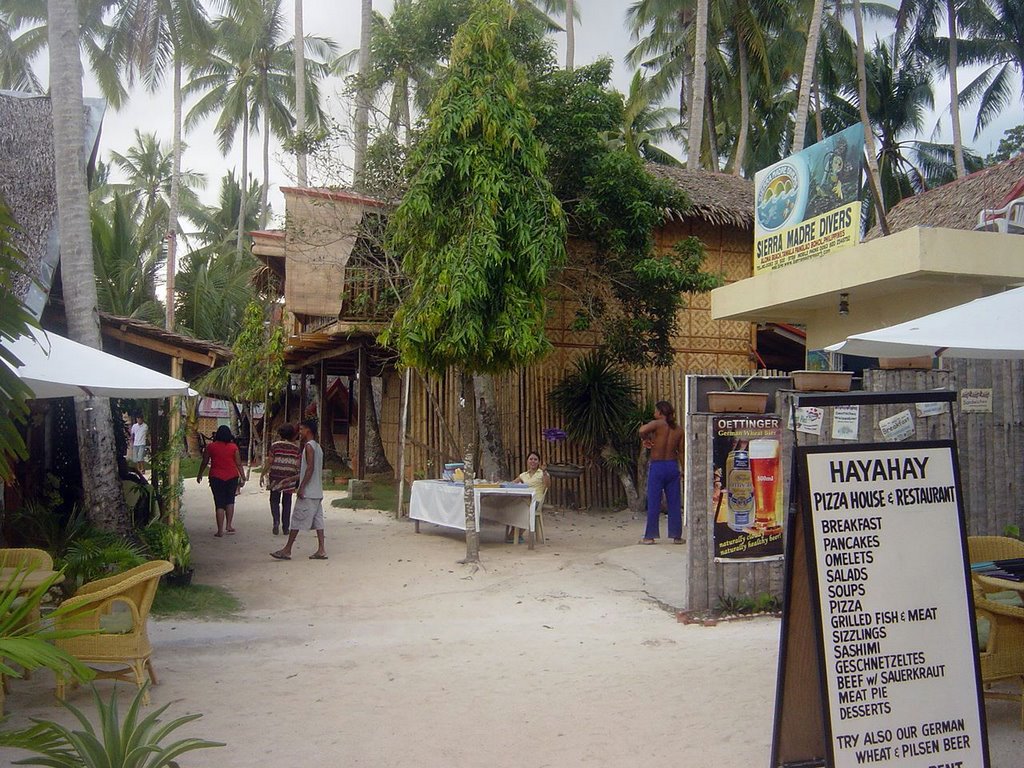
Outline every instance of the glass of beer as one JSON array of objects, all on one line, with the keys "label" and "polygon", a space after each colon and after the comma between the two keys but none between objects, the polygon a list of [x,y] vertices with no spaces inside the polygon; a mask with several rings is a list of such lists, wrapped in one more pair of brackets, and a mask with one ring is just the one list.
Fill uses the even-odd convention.
[{"label": "glass of beer", "polygon": [[755,518],[755,527],[762,530],[774,529],[780,526],[779,512],[781,508],[780,442],[776,439],[759,439],[751,440],[748,447],[754,494]]}]

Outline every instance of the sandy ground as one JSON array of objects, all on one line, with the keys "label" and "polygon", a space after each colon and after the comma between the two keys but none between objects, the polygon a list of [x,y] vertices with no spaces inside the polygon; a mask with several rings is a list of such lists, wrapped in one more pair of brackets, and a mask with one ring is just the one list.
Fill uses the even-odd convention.
[{"label": "sandy ground", "polygon": [[[252,484],[239,499],[235,535],[216,540],[208,488],[187,482],[185,502],[199,581],[227,587],[246,604],[242,618],[229,622],[153,621],[150,628],[161,685],[152,691],[155,703],[173,702],[171,714],[204,713],[183,732],[228,742],[225,748],[190,754],[182,763],[189,768],[260,766],[530,766],[743,767],[768,765],[772,727],[779,621],[768,617],[704,627],[677,623],[674,610],[684,604],[686,546],[636,546],[643,524],[625,514],[570,513],[546,516],[548,543],[534,550],[502,543],[503,529],[485,524],[478,571],[456,564],[465,551],[461,533],[424,524],[422,533],[382,512],[327,509],[327,562],[306,559],[316,546],[313,533],[300,534],[292,562],[276,562],[267,555],[284,541],[271,535],[267,497]],[[1024,739],[1013,704],[988,705],[993,768],[1021,768]],[[30,681],[15,681],[7,703],[14,725],[31,716],[67,718],[51,701],[51,676],[41,672]],[[71,702],[89,708],[89,695],[78,690]]]}]

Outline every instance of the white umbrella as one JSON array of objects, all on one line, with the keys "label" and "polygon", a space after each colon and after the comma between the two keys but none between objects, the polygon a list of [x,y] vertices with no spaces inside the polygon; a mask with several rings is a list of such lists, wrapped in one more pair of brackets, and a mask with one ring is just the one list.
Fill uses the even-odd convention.
[{"label": "white umbrella", "polygon": [[911,357],[929,355],[963,358],[994,359],[1024,359],[1024,286],[956,306],[909,321],[874,331],[849,336],[845,341],[827,347],[827,351],[871,357]]},{"label": "white umbrella", "polygon": [[3,347],[20,360],[22,365],[18,367],[9,366],[33,392],[35,398],[49,398],[71,396],[86,396],[152,398],[194,394],[187,382],[163,374],[120,358],[78,343],[52,332],[33,330],[31,335],[22,336],[13,341],[2,340]]}]

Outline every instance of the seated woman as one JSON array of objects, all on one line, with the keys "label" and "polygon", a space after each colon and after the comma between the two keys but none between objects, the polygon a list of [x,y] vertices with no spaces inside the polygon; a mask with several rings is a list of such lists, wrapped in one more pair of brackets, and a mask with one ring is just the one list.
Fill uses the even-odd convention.
[{"label": "seated woman", "polygon": [[[538,452],[530,451],[527,456],[527,470],[515,478],[513,482],[527,485],[533,490],[537,505],[535,512],[539,515],[542,511],[543,504],[546,491],[550,484],[550,476],[541,466],[541,459]],[[516,529],[512,526],[506,526],[506,542],[513,543]],[[518,529],[519,543],[523,543],[524,530]]]}]

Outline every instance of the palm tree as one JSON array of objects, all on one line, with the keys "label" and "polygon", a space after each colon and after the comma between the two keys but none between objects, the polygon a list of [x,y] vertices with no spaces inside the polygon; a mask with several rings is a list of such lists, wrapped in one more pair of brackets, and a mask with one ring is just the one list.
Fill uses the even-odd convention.
[{"label": "palm tree", "polygon": [[99,309],[116,315],[137,318],[155,323],[161,322],[165,316],[164,308],[156,298],[156,281],[158,272],[164,262],[159,235],[153,230],[146,232],[133,214],[133,205],[126,195],[117,192],[109,205],[93,205],[91,217],[94,261]]},{"label": "palm tree", "polygon": [[[225,154],[230,151],[237,133],[241,130],[242,178],[248,177],[248,140],[256,125],[262,124],[264,176],[261,199],[261,219],[266,216],[269,184],[269,140],[272,130],[279,138],[287,138],[292,132],[295,89],[293,44],[284,36],[284,17],[281,0],[229,0],[226,15],[215,21],[219,44],[193,70],[193,77],[185,87],[185,94],[202,94],[186,117],[186,128],[211,114],[217,114],[216,132],[220,149]],[[306,60],[304,65],[306,80],[304,89],[306,116],[318,125],[323,120],[319,105],[318,80],[327,73],[326,63]],[[305,36],[306,49],[325,59],[336,49],[334,43],[324,38]],[[239,218],[235,250],[241,252],[245,223]]]},{"label": "palm tree", "polygon": [[356,106],[354,118],[354,150],[353,187],[358,190],[363,190],[365,185],[365,168],[369,126],[369,114],[371,95],[366,82],[370,69],[373,19],[372,0],[361,0],[360,43],[358,57],[358,78],[356,82]]},{"label": "palm tree", "polygon": [[614,148],[620,148],[637,157],[654,162],[667,165],[681,165],[681,163],[667,151],[657,146],[655,142],[672,136],[674,132],[673,121],[675,110],[665,107],[656,108],[652,104],[648,80],[644,77],[642,72],[638,70],[631,81],[629,93],[625,100],[622,118],[622,127],[615,133],[605,137]]},{"label": "palm tree", "polygon": [[885,214],[885,202],[879,190],[879,169],[875,149],[873,133],[868,112],[867,91],[866,56],[863,27],[863,19],[860,0],[852,0],[852,11],[855,25],[858,95],[858,106],[865,137],[865,147],[867,154],[868,182],[872,192],[872,196],[883,235],[888,235],[888,227]]},{"label": "palm tree", "polygon": [[185,66],[196,59],[198,52],[212,44],[212,34],[201,0],[119,0],[106,47],[124,66],[130,83],[141,77],[150,91],[155,91],[162,81],[168,67],[172,69],[173,124],[172,155],[166,234],[167,245],[166,308],[165,324],[168,329],[174,328],[174,294],[177,263],[176,256],[180,212],[182,139],[182,77]]},{"label": "palm tree", "polygon": [[[47,9],[50,84],[62,283],[75,289],[64,291],[65,309],[69,334],[74,340],[97,349],[102,347],[97,310],[97,296],[88,208],[88,191],[82,145],[85,133],[78,3],[67,0],[48,0]],[[80,465],[89,470],[82,473],[87,516],[96,526],[122,534],[131,529],[117,470],[113,427],[107,398],[76,398],[76,415]]]},{"label": "palm tree", "polygon": [[797,104],[792,152],[797,153],[803,150],[804,146],[810,99],[814,75],[814,67],[818,54],[822,17],[824,10],[824,0],[813,0],[813,6],[809,20]]},{"label": "palm tree", "polygon": [[[38,0],[6,0],[0,10],[0,81],[0,88],[24,89],[39,92],[43,91],[38,80],[29,68],[32,60],[47,47],[49,38],[47,4]],[[120,109],[127,101],[127,91],[122,80],[120,63],[108,54],[104,46],[109,30],[105,20],[108,12],[117,0],[78,0],[79,28],[80,51],[84,53],[93,74],[107,103],[115,109]]]},{"label": "palm tree", "polygon": [[[961,95],[963,103],[978,102],[975,137],[1007,107],[1018,88],[1024,97],[1024,15],[1018,0],[991,0],[973,11],[967,25],[973,30],[969,39],[961,41],[959,46],[960,60],[964,65],[981,65],[985,68],[965,88]],[[945,42],[939,37],[937,44]]]},{"label": "palm tree", "polygon": [[304,37],[303,0],[294,0],[293,46],[295,53],[295,133],[300,142],[296,149],[296,180],[299,187],[306,187],[308,183],[306,142],[305,83],[305,47],[302,43]]},{"label": "palm tree", "polygon": [[[164,232],[164,223],[168,220],[177,179],[177,187],[179,198],[179,207],[187,216],[199,209],[199,203],[195,190],[205,187],[205,179],[202,174],[191,171],[179,171],[175,177],[173,152],[168,152],[160,143],[155,134],[143,133],[136,129],[134,142],[123,154],[111,150],[111,162],[127,178],[124,183],[109,185],[128,197],[135,204],[131,214],[139,223],[139,230],[147,239],[158,232],[157,243],[161,240]],[[180,215],[173,231],[181,232]]]},{"label": "palm tree", "polygon": [[696,0],[693,89],[688,115],[689,120],[688,133],[688,153],[687,164],[690,169],[699,169],[702,143],[702,134],[705,118],[705,93],[707,85],[707,57],[709,0]]},{"label": "palm tree", "polygon": [[[941,61],[948,74],[950,94],[950,115],[957,176],[962,178],[966,173],[960,117],[960,98],[958,84],[959,44],[959,19],[961,12],[969,10],[963,0],[902,0],[897,17],[897,32],[900,36],[909,33],[915,47]],[[946,50],[944,56],[940,56],[936,44],[936,33],[940,19],[945,14],[947,29]]]}]

